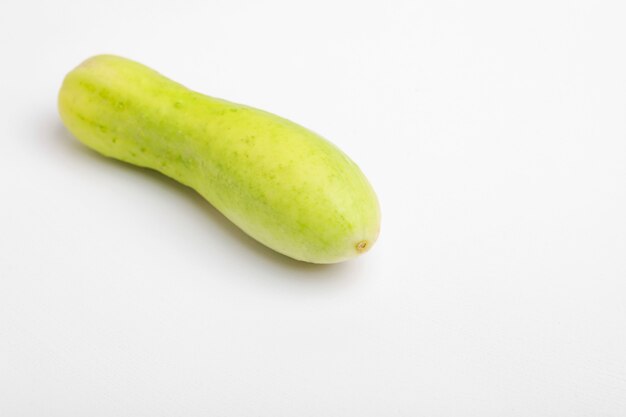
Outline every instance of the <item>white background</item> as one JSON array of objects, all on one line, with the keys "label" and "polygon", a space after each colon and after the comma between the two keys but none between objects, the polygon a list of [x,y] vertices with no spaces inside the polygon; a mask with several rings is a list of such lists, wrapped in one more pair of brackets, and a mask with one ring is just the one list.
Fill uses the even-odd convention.
[{"label": "white background", "polygon": [[[0,192],[0,416],[234,416],[238,417],[377,416],[626,416],[626,7],[623,1],[314,1],[45,1],[4,0],[0,13]],[[133,58],[198,91],[272,111],[318,131],[345,150],[362,168],[379,194],[384,217],[380,240],[370,253],[348,263],[325,267],[302,264],[273,253],[244,235],[193,192],[160,175],[103,158],[79,144],[63,127],[56,112],[56,95],[64,75],[85,58],[103,52]]]}]

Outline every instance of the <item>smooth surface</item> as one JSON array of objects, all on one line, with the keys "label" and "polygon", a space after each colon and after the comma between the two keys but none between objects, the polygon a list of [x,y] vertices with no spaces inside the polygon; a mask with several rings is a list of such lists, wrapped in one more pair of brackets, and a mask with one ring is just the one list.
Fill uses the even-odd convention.
[{"label": "smooth surface", "polygon": [[248,235],[270,248],[293,259],[318,264],[338,263],[358,256],[375,244],[380,228],[380,210],[376,194],[360,169],[347,155],[323,137],[293,122],[262,110],[197,93],[135,61],[114,55],[97,55],[86,60],[66,75],[59,92],[58,109],[63,124],[74,137],[98,153],[140,167],[153,169],[182,184],[192,188],[217,210]]},{"label": "smooth surface", "polygon": [[[0,416],[235,416],[239,417],[348,416],[495,416],[625,416],[626,412],[626,73],[624,3],[619,1],[553,1],[280,2],[194,1],[21,2],[8,0],[0,14],[2,49],[0,117],[0,190]],[[105,52],[131,56],[200,91],[275,112],[310,127],[337,143],[364,169],[377,191],[383,208],[383,229],[375,249],[356,261],[329,267],[306,266],[275,254],[247,238],[194,193],[157,174],[104,159],[75,141],[62,127],[56,111],[56,95],[65,72],[88,55]]]}]

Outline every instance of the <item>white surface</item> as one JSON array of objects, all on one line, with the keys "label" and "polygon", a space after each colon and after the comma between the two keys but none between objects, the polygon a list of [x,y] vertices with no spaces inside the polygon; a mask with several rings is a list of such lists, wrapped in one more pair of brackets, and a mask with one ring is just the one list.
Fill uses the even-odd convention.
[{"label": "white surface", "polygon": [[[626,408],[626,11],[623,1],[400,1],[370,2],[104,1],[97,2],[4,0],[0,17],[1,56],[0,83],[1,156],[0,277],[0,416],[235,416],[239,417],[324,416],[625,416]],[[314,129],[335,142],[359,163],[379,193],[385,222],[376,248],[356,261],[329,267],[306,266],[273,253],[243,235],[193,192],[159,175],[99,157],[76,142],[63,128],[56,113],[56,94],[64,74],[88,56],[106,51],[138,60],[198,91],[270,110]]]}]

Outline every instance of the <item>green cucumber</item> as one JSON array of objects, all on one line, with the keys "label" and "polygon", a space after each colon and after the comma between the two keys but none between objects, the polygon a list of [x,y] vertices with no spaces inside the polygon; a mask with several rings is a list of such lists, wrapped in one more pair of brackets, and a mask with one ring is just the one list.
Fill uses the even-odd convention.
[{"label": "green cucumber", "polygon": [[58,98],[59,111],[64,124],[72,134],[87,146],[106,156],[158,171],[195,190],[242,230],[266,246],[295,259],[316,263],[335,263],[354,257],[367,250],[376,242],[380,226],[380,209],[375,193],[358,166],[333,144],[313,132],[290,121],[264,111],[194,92],[139,63],[118,56],[100,55],[86,60],[65,77]]}]

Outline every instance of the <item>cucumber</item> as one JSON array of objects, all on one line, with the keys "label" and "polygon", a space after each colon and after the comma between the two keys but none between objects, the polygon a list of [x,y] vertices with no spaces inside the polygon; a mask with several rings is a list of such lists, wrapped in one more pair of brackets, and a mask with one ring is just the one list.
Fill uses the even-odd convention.
[{"label": "cucumber", "polygon": [[294,259],[315,263],[335,263],[357,256],[370,248],[379,236],[380,210],[375,192],[357,165],[335,146],[315,133],[288,120],[264,111],[194,92],[141,64],[118,56],[99,55],[88,59],[66,75],[58,96],[58,107],[64,125],[81,142],[105,156],[158,171],[194,189],[243,231],[265,245]]}]

